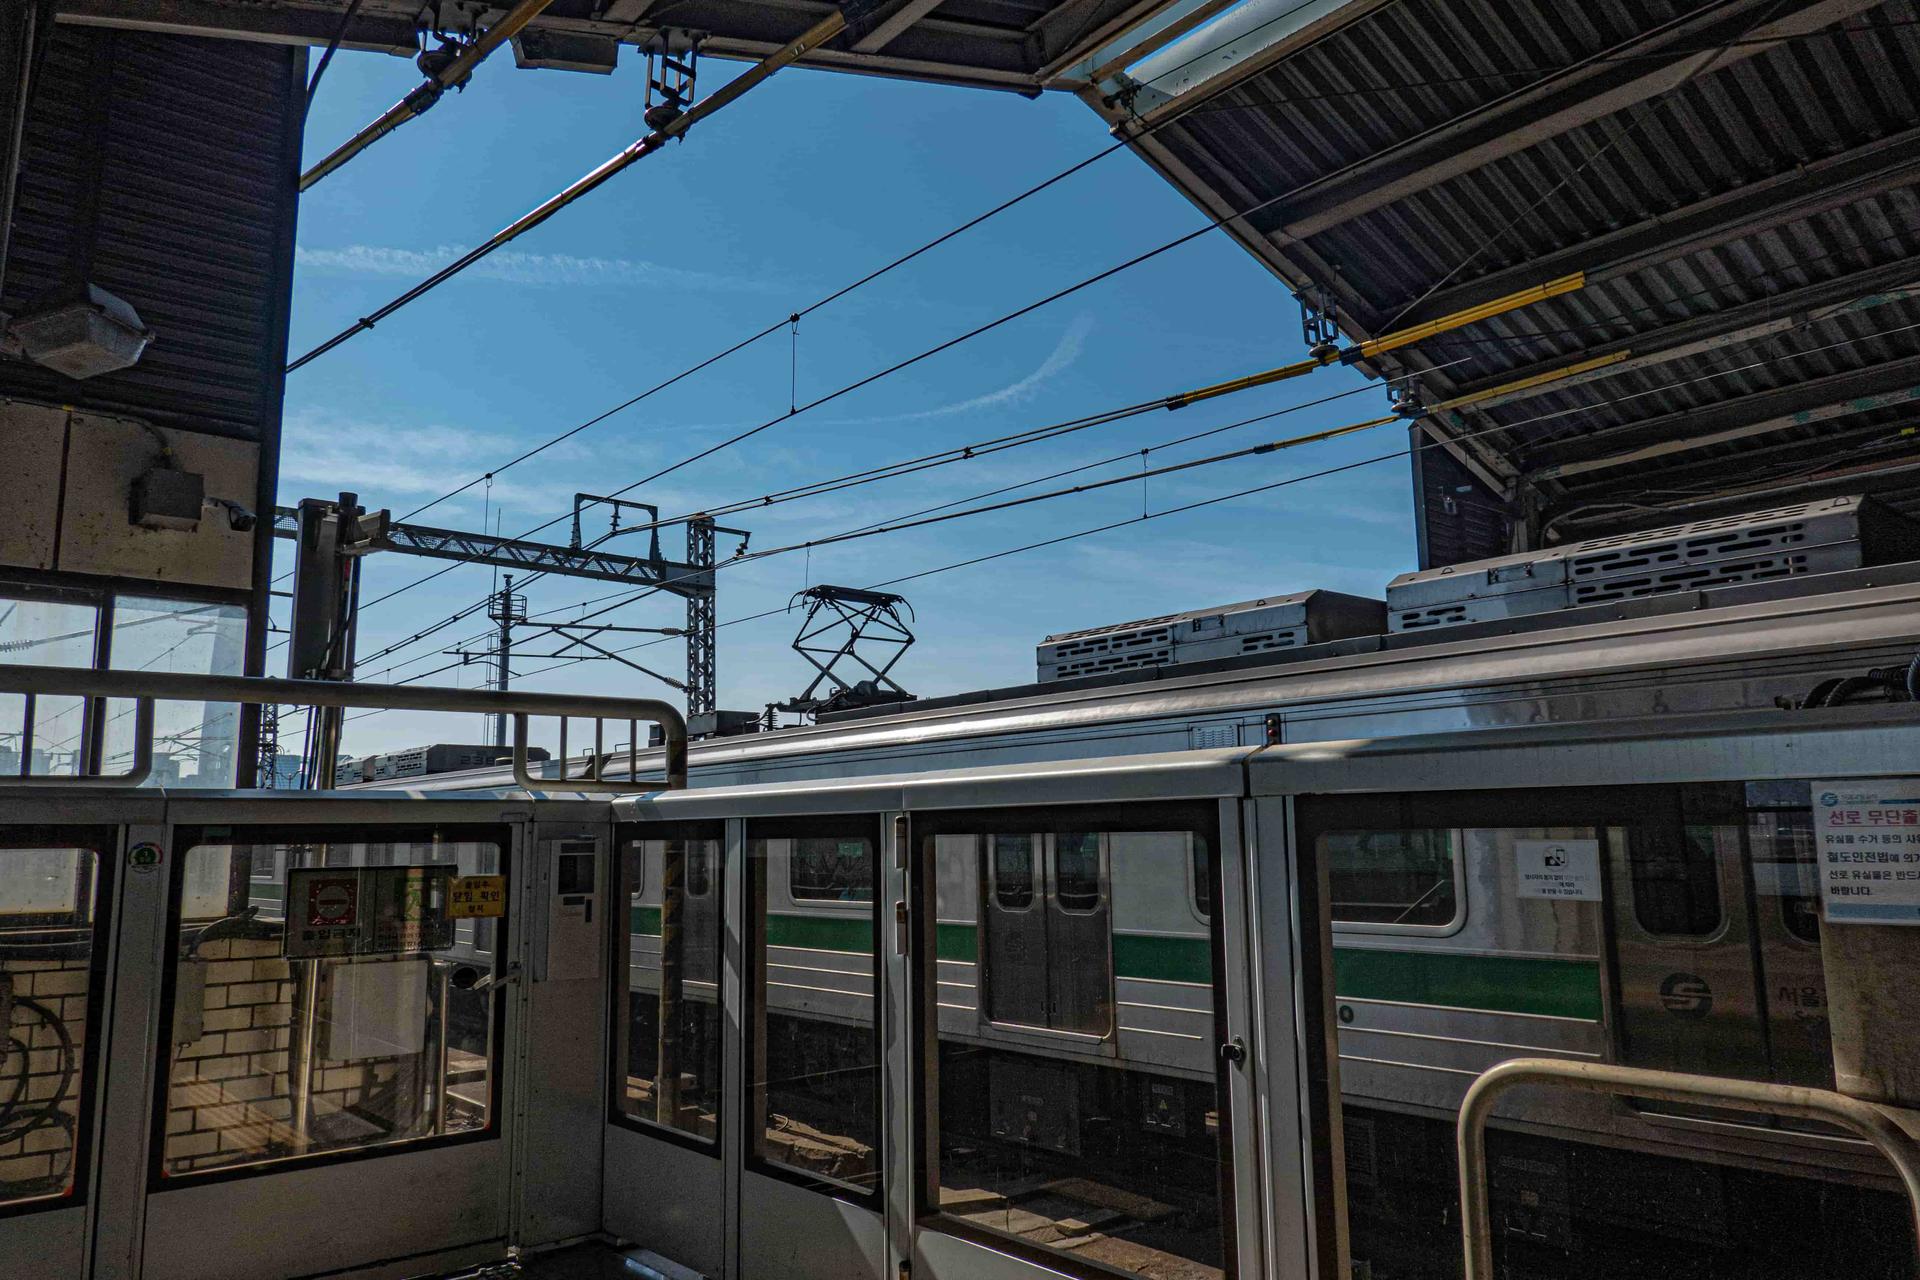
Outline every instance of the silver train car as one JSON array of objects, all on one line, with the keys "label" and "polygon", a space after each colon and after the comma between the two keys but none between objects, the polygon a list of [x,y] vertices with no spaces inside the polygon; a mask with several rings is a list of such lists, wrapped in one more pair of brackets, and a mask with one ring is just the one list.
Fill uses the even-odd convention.
[{"label": "silver train car", "polygon": [[[1550,1055],[1822,1086],[1832,1081],[1807,787],[1761,777],[1742,784],[1647,790],[1643,805],[1599,811],[1580,794],[1541,788],[1517,804],[1502,777],[1445,805],[1310,798],[1299,819],[1330,870],[1339,1055],[1355,1259],[1374,1277],[1450,1275],[1455,1235],[1451,1119],[1474,1076],[1507,1057]],[[1901,679],[1920,650],[1920,564],[1900,564],[1713,588],[1418,633],[1317,643],[1247,659],[897,706],[802,728],[694,744],[693,786],[787,782],[1224,747],[1364,740],[1538,725],[1574,726],[1673,714],[1908,699]],[[1207,1009],[1206,848],[1190,834],[1051,831],[942,837],[937,857],[941,1040],[999,1041],[1065,1064],[1125,1063],[1137,1077],[1164,1080],[1168,1140],[1208,1119],[1186,1107],[1180,1087],[1212,1080]],[[1541,1096],[1502,1116],[1493,1187],[1504,1232],[1552,1254],[1586,1217],[1610,1223],[1615,1239],[1659,1241],[1660,1254],[1615,1253],[1610,1265],[1673,1265],[1675,1239],[1712,1251],[1742,1231],[1728,1177],[1746,1199],[1798,1214],[1836,1188],[1880,1186],[1872,1158],[1831,1134],[1742,1115]],[[855,1027],[870,1016],[873,936],[834,928],[871,904],[858,852],[795,840],[764,851],[768,900],[786,936],[769,936],[769,1002],[800,1017]],[[639,871],[632,908],[630,989],[656,988],[659,881]],[[1050,1115],[1087,1115],[1073,1094],[1087,1079],[1066,1071],[1013,1088]],[[1521,893],[1519,868],[1546,849],[1572,861],[1571,890],[1554,897]],[[996,1101],[994,1135],[1070,1154],[1082,1135],[1002,1117]],[[433,790],[511,785],[499,769],[424,779]],[[1571,1255],[1541,1275],[1596,1275]],[[1913,1262],[1898,1260],[1860,1275],[1909,1276]],[[1727,1275],[1706,1261],[1663,1274]]]}]

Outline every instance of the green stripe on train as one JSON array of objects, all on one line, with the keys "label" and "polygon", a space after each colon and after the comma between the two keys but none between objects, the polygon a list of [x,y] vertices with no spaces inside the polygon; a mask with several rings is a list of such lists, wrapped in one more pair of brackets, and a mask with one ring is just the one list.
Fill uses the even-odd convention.
[{"label": "green stripe on train", "polygon": [[[1336,993],[1341,997],[1590,1019],[1601,1017],[1598,966],[1590,962],[1518,957],[1476,956],[1442,952],[1335,948]],[[1115,974],[1124,978],[1202,983],[1212,982],[1211,951],[1206,940],[1118,933],[1113,938]],[[774,945],[862,953],[872,951],[872,922],[867,915],[845,918],[777,914],[769,918],[768,941]],[[971,962],[978,958],[975,926],[940,922],[936,932],[936,953],[941,960]],[[661,916],[658,907],[633,907],[630,926],[636,935],[658,936]]]},{"label": "green stripe on train", "polygon": [[1593,962],[1520,957],[1491,957],[1431,951],[1402,951],[1340,948],[1334,949],[1335,983],[1337,997],[1390,1001],[1598,1020],[1602,1010],[1598,966]]},{"label": "green stripe on train", "polygon": [[[1121,978],[1186,982],[1206,984],[1212,981],[1210,944],[1207,939],[1116,933],[1111,941],[1116,975]],[[941,922],[937,927],[936,951],[941,960],[977,962],[976,926]]]}]

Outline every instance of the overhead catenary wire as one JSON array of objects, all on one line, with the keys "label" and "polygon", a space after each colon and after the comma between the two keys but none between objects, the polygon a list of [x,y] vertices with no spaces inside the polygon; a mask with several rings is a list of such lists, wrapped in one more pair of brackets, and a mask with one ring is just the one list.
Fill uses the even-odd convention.
[{"label": "overhead catenary wire", "polygon": [[[1333,365],[1350,364],[1550,298],[1583,288],[1584,277],[1575,272],[1453,314],[1356,343],[1344,349],[1318,352],[1308,358],[1257,373],[1143,402],[1037,431],[1060,433],[1157,409],[1177,409],[1220,397],[1301,377]],[[809,402],[800,411],[815,408],[999,325],[1121,270],[1126,263],[1021,308]],[[608,497],[618,497],[733,443],[786,420],[791,414],[777,417],[612,492]],[[397,648],[427,637],[484,607],[485,600],[474,603],[374,656],[376,660]],[[389,591],[362,606],[366,610],[453,570],[458,565],[451,564]],[[1221,223],[1217,221],[1143,256],[1151,256],[1199,235]],[[847,481],[866,483],[875,478],[891,478],[892,473],[842,478],[837,487],[848,487]],[[763,498],[708,514],[724,514],[766,504]],[[943,463],[966,460],[965,447],[940,455]],[[557,517],[527,531],[532,534],[560,522],[564,517]],[[522,585],[528,585],[547,575],[536,571]],[[655,527],[637,524],[624,532]],[[925,469],[925,465],[914,465],[911,470]]]},{"label": "overhead catenary wire", "polygon": [[[866,589],[881,589],[937,573],[1048,546],[1061,542],[1216,504],[1294,484],[1343,473],[1378,462],[1407,457],[1430,448],[1444,447],[1447,441],[1431,440],[1422,444],[1215,497],[1106,524],[1093,528],[941,567],[872,584]],[[1692,385],[1765,366],[1770,360],[1759,360],[1702,374],[1663,386],[1626,393],[1603,402],[1599,407],[1609,407],[1652,395],[1665,393]],[[1592,405],[1558,410],[1456,436],[1455,440],[1472,438],[1591,411]],[[783,554],[821,544],[817,541],[723,561],[715,569],[721,569],[766,555]],[[1397,416],[1314,434],[1317,438],[1327,438],[1394,421],[1405,421]],[[719,624],[728,625],[777,615],[787,611],[783,606]],[[1869,339],[1920,328],[1916,323],[1864,336]],[[559,664],[525,673],[530,676],[572,665],[576,660],[570,659]],[[615,650],[620,654],[665,641],[657,639]],[[1077,488],[1046,495],[1049,499],[1074,496],[1085,488]],[[1851,339],[1798,354],[1807,355],[1851,343]],[[1141,478],[1137,473],[1114,478],[1114,483],[1127,483]],[[1225,460],[1233,454],[1199,461],[1203,463]],[[985,514],[988,509],[977,509],[964,514]],[[1300,439],[1304,444],[1314,437]],[[1272,452],[1263,446],[1259,451]]]},{"label": "overhead catenary wire", "polygon": [[[1619,58],[1601,58],[1555,66],[1522,69],[1428,82],[1417,81],[1348,91],[1330,91],[1267,102],[1215,102],[1236,88],[1229,85],[1204,93],[1194,102],[1085,158],[854,281],[822,299],[783,318],[618,405],[591,418],[400,517],[407,520],[471,488],[487,476],[496,475],[593,426],[766,337],[814,311],[879,278],[1070,177],[1103,158],[1125,148],[1189,114],[1209,111],[1295,104],[1362,93],[1399,92],[1426,84],[1443,84],[1535,74],[1545,78],[1591,63],[1634,60],[1655,55],[1636,55]],[[1752,43],[1773,45],[1909,25],[1917,19],[1819,29],[1787,37],[1728,42],[1715,48],[1730,48]],[[1181,69],[1183,63],[1141,83],[1150,84]],[[1278,21],[1295,10],[1287,10],[1268,22]],[[1218,50],[1222,44],[1195,57]]]},{"label": "overhead catenary wire", "polygon": [[[713,452],[717,452],[719,448],[723,448],[733,443],[737,443],[738,441],[749,437],[759,431],[767,429],[770,426],[784,419],[784,418],[780,419],[777,419],[747,432],[742,433],[727,441],[722,442],[720,445],[708,450],[705,450],[691,458],[682,461],[682,462],[674,464],[674,466],[666,469],[665,471],[657,472],[652,476],[647,477],[620,491],[622,493],[631,491],[632,488],[636,488],[657,478],[691,462],[696,461],[703,457],[708,456]],[[1184,243],[1185,239],[1189,239],[1193,237],[1193,235],[1202,234],[1207,230],[1211,230],[1216,226],[1222,225],[1233,220],[1246,217],[1264,207],[1264,205],[1257,205],[1252,208],[1247,210],[1242,210],[1224,217],[1207,227],[1201,229],[1195,233],[1190,233],[1190,235],[1175,243]],[[443,569],[410,583],[404,585],[393,592],[391,592],[379,599],[384,600],[392,598],[392,596],[399,594],[404,591],[411,589],[411,587],[418,585],[422,582],[427,581],[439,576],[443,573],[450,571],[451,566],[447,569]],[[1542,203],[1556,191],[1561,187],[1557,187],[1552,190],[1554,191],[1549,191],[1546,196],[1543,196],[1519,216],[1523,217],[1527,216],[1532,212]],[[1110,154],[1113,150],[1117,150],[1121,144],[1116,144],[1115,146],[1107,149],[1093,156],[1082,162],[1080,167],[1084,167],[1084,165],[1092,163],[1095,160],[1106,154]],[[558,518],[554,521],[550,521],[547,525],[539,526],[533,531],[537,531],[537,528],[541,528],[550,527],[551,524],[558,523]],[[906,367],[904,365],[894,366],[892,370],[882,372],[882,374],[877,376],[884,376],[886,372],[895,371],[899,368]],[[862,384],[852,384],[854,385],[844,389],[840,392],[835,394],[845,394],[846,391],[853,389],[853,386],[864,385]],[[1584,168],[1586,164],[1591,164],[1593,160],[1597,158],[1597,155],[1589,158],[1587,161],[1583,163],[1582,168]],[[774,325],[769,327],[769,331],[776,331],[778,327],[778,322]],[[1690,74],[1695,75],[1700,74],[1700,71],[1705,69],[1704,67]],[[1201,104],[1197,102],[1193,104],[1190,104],[1190,108],[1199,106]],[[814,404],[823,403],[826,398],[824,398],[820,401],[813,402]],[[1456,267],[1455,271],[1450,274],[1456,274],[1460,268]],[[916,358],[925,358],[926,355],[932,353],[923,353],[923,356]],[[1170,122],[1170,120],[1177,117],[1170,116],[1166,122]],[[1284,198],[1284,194],[1283,196],[1273,198],[1276,200]],[[381,601],[377,600],[369,604],[379,603]],[[1015,203],[1019,199],[1023,197],[1015,197]],[[1163,252],[1165,248],[1173,246],[1163,246],[1162,250]],[[1417,305],[1418,300],[1417,298],[1415,304],[1409,304],[1412,305]],[[957,234],[958,228],[955,232],[950,234]],[[891,268],[882,268],[883,271]],[[791,413],[785,416],[794,416]],[[1514,224],[1517,224],[1518,219],[1516,219]],[[1616,138],[1615,143],[1617,144],[1618,140]],[[916,252],[924,252],[924,247],[923,250]],[[856,285],[850,287],[857,287],[857,281]],[[1560,185],[1565,186],[1564,182]],[[982,216],[991,216],[990,214]],[[925,247],[931,248],[931,245]],[[1140,261],[1137,258],[1135,262]],[[1270,201],[1265,203],[1272,203]],[[937,241],[933,243],[939,243]],[[976,333],[981,331],[975,331]],[[963,335],[963,341],[965,335]],[[1053,180],[1058,180],[1057,178]]]},{"label": "overhead catenary wire", "polygon": [[[867,590],[879,590],[1123,528],[1337,475],[1445,447],[1446,442],[1431,438],[1423,443],[1293,476],[1035,541],[868,584]],[[1611,405],[1741,370],[1729,368],[1665,387],[1630,393],[1605,403]],[[789,608],[782,606],[719,622],[722,628],[786,614]],[[1545,421],[1587,411],[1587,407],[1559,410],[1505,426],[1510,427]],[[531,677],[574,664],[574,659],[525,673]],[[1453,439],[1457,440],[1488,434],[1504,428],[1490,426]],[[651,639],[618,650],[625,652],[663,642]]]},{"label": "overhead catenary wire", "polygon": [[[1226,493],[1045,538],[871,583],[865,589],[877,591],[1136,525],[1327,478],[1385,462],[1408,458],[1446,446],[1447,442],[1429,437],[1425,442]],[[1712,371],[1679,382],[1623,394],[1596,407],[1611,406],[1757,367],[1759,363]],[[1488,427],[1453,437],[1454,442],[1588,411],[1595,406],[1582,406],[1541,414],[1525,420]],[[724,620],[715,625],[724,628],[787,614],[790,608],[781,606]],[[525,679],[574,666],[589,658],[569,658],[521,674]],[[669,637],[659,637],[614,649],[618,655],[666,642]],[[375,709],[350,718],[357,720],[385,713]],[[436,672],[428,672],[398,683],[411,683]],[[1920,326],[1915,324],[1885,331],[1891,334]],[[1867,334],[1863,340],[1885,335]],[[715,568],[723,568],[734,561],[726,561]]]},{"label": "overhead catenary wire", "polygon": [[696,102],[663,127],[654,129],[434,274],[291,362],[285,371],[292,372],[351,339],[534,228],[676,138],[682,137],[694,124],[731,104],[785,67],[840,33],[846,25],[842,12],[836,9],[794,40]]}]

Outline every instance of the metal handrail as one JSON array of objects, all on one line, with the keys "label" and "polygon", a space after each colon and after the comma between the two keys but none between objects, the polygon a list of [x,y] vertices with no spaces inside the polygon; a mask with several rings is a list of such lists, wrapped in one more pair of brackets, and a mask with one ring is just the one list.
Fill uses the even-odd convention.
[{"label": "metal handrail", "polygon": [[[527,756],[527,724],[530,716],[570,717],[660,725],[664,736],[666,789],[686,787],[688,740],[685,720],[677,708],[659,700],[420,686],[0,664],[0,693],[61,695],[97,699],[134,699],[136,706],[134,770],[120,775],[0,777],[0,788],[80,783],[127,787],[139,785],[150,773],[153,748],[153,701],[192,701],[493,714],[511,716],[514,726],[513,773],[516,784],[528,789],[559,786],[567,790],[614,793],[632,791],[634,780],[607,780],[604,759],[583,778],[538,779],[530,773]],[[637,734],[629,734],[629,773],[637,772]]]},{"label": "metal handrail", "polygon": [[1829,1090],[1629,1067],[1612,1064],[1526,1057],[1503,1062],[1481,1074],[1468,1090],[1460,1109],[1457,1132],[1465,1271],[1464,1280],[1494,1280],[1494,1271],[1484,1134],[1494,1103],[1506,1090],[1523,1085],[1540,1085],[1598,1094],[1679,1102],[1707,1102],[1780,1116],[1824,1121],[1844,1127],[1877,1148],[1893,1166],[1908,1195],[1917,1239],[1920,1243],[1920,1143],[1894,1118],[1891,1109]]}]

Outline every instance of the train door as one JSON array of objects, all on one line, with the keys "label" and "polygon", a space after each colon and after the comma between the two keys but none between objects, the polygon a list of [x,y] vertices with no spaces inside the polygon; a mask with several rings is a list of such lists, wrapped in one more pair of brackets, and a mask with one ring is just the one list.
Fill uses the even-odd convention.
[{"label": "train door", "polygon": [[1809,787],[1806,782],[1747,782],[1747,844],[1754,889],[1754,924],[1770,1052],[1771,1078],[1778,1083],[1833,1088],[1834,1075],[1820,938],[1820,920]]},{"label": "train door", "polygon": [[988,1021],[1096,1037],[1106,1037],[1114,1021],[1110,886],[1106,836],[1093,832],[991,834],[981,837],[986,927],[986,1009]]},{"label": "train door", "polygon": [[1725,804],[1725,788],[1673,789],[1656,794],[1638,822],[1608,829],[1612,874],[1618,1034],[1623,1061],[1631,1065],[1729,1076],[1766,1077],[1767,1051],[1744,860],[1744,816],[1737,804]]},{"label": "train door", "polygon": [[1110,891],[1107,870],[1107,837],[1101,832],[1053,832],[1049,837],[1048,954],[1048,1024],[1050,1029],[1084,1035],[1107,1036],[1113,1025],[1113,976]]},{"label": "train door", "polygon": [[983,836],[984,905],[986,962],[983,971],[993,979],[985,987],[986,1017],[993,1022],[1022,1026],[1047,1027],[1051,997],[1048,979],[1048,922],[1040,854],[1043,837],[1025,832]]},{"label": "train door", "polygon": [[[722,1009],[724,894],[738,875],[723,821],[621,824],[616,828],[617,870],[609,970],[609,1122],[604,1139],[603,1220],[607,1229],[709,1276],[725,1275],[732,1213],[723,1125],[723,1072],[736,1047]],[[674,1188],[671,1195],[654,1194],[656,1185]]]},{"label": "train door", "polygon": [[1663,816],[1614,831],[1614,919],[1622,1057],[1630,1065],[1702,1071],[1757,1080],[1830,1088],[1833,1079],[1806,783],[1765,782],[1675,789]]}]

